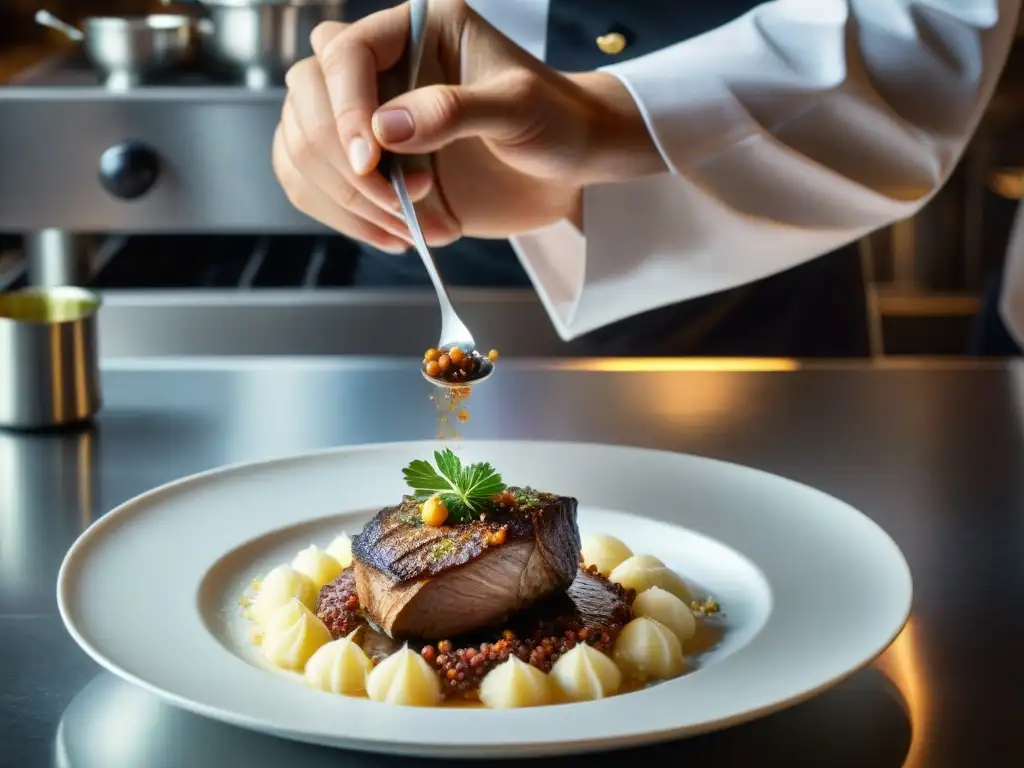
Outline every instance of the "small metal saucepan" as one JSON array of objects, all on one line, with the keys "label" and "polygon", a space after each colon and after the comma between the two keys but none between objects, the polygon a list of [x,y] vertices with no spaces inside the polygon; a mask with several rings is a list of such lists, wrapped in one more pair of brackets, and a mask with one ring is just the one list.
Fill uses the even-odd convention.
[{"label": "small metal saucepan", "polygon": [[107,87],[119,90],[143,85],[186,64],[194,52],[195,23],[189,16],[160,14],[136,17],[91,17],[84,19],[82,31],[65,23],[46,11],[38,11],[35,18],[37,23],[60,31],[73,41],[82,43],[86,55],[93,67],[101,74]]},{"label": "small metal saucepan", "polygon": [[64,427],[88,421],[100,409],[101,399],[96,332],[96,316],[102,301],[97,294],[74,286],[28,289],[0,294],[0,428],[28,430]]},{"label": "small metal saucepan", "polygon": [[161,0],[165,5],[184,4],[200,6],[204,17],[196,24],[204,60],[216,71],[253,89],[257,89],[281,85],[289,68],[298,61],[313,54],[309,36],[320,22],[342,20],[347,0]]}]

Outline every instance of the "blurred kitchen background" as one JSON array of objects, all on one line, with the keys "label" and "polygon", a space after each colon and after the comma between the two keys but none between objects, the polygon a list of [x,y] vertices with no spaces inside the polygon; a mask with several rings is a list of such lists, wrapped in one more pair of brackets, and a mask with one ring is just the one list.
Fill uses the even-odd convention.
[{"label": "blurred kitchen background", "polygon": [[[193,61],[174,74],[158,75],[155,88],[104,87],[75,42],[34,22],[41,0],[2,0],[0,7],[0,291],[35,283],[72,283],[93,286],[105,295],[100,319],[101,347],[105,355],[244,354],[408,354],[422,345],[422,328],[437,325],[433,292],[351,288],[351,243],[320,228],[291,209],[275,182],[269,162],[269,142],[280,111],[283,89],[244,70],[208,72]],[[1024,182],[1024,24],[1003,80],[978,132],[950,183],[918,216],[877,233],[863,242],[875,355],[970,355],[979,311],[1005,256],[1008,235]],[[456,290],[468,324],[505,354],[535,356],[574,354],[558,340],[532,291],[469,287]],[[72,25],[94,15],[189,13],[189,7],[129,0],[46,0],[44,8]]]}]

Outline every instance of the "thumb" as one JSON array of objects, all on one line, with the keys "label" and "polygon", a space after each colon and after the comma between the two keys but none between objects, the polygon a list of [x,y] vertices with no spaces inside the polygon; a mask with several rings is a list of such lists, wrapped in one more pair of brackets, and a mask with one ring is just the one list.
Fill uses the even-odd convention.
[{"label": "thumb", "polygon": [[470,137],[485,138],[500,144],[518,142],[531,133],[543,106],[537,77],[527,71],[512,77],[503,77],[470,85],[434,85],[417,89],[391,100],[376,111],[372,120],[373,133],[383,147],[405,154],[426,154],[434,152],[457,140]]}]

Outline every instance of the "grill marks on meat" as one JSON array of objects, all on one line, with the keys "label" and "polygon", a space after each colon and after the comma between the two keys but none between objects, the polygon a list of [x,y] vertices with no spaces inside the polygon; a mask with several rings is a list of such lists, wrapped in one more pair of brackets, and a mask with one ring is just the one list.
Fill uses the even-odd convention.
[{"label": "grill marks on meat", "polygon": [[[382,509],[353,540],[353,554],[360,562],[372,566],[397,583],[438,575],[477,558],[490,546],[490,538],[500,527],[505,529],[507,542],[522,541],[539,542],[556,567],[570,583],[578,564],[580,541],[575,522],[577,499],[521,488],[508,488],[509,495],[524,499],[522,506],[497,508],[487,511],[482,521],[435,527],[422,525],[418,500],[407,496],[399,506]],[[571,526],[565,527],[566,518],[571,518]]]},{"label": "grill marks on meat", "polygon": [[353,540],[353,556],[361,562],[378,570],[386,577],[398,583],[434,576],[475,559],[487,548],[489,538],[496,528],[483,523],[478,523],[433,527],[422,524],[417,500],[407,497],[400,505],[384,509],[375,516]]},{"label": "grill marks on meat", "polygon": [[[430,640],[453,636],[493,624],[551,594],[565,591],[576,576],[581,546],[576,520],[576,499],[514,488],[510,492],[524,501],[520,506],[490,510],[483,521],[435,527],[421,525],[417,500],[407,497],[401,505],[381,510],[353,541],[355,583],[361,605],[377,625],[392,637],[416,637]],[[493,535],[504,528],[504,542],[495,545]]]}]

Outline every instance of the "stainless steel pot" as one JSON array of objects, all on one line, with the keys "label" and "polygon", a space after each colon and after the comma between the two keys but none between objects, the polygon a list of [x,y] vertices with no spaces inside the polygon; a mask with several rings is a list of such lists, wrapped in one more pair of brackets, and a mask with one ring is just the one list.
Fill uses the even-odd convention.
[{"label": "stainless steel pot", "polygon": [[100,409],[101,400],[98,361],[96,317],[101,301],[97,294],[75,287],[53,287],[24,290],[0,294],[0,428],[39,429],[66,426],[87,421]]},{"label": "stainless steel pot", "polygon": [[281,85],[289,68],[298,61],[313,54],[309,36],[321,21],[341,21],[347,0],[197,0],[191,1],[203,7],[204,17],[197,25],[204,58],[212,68],[255,89]]},{"label": "stainless steel pot", "polygon": [[91,17],[84,19],[82,31],[64,23],[46,11],[38,11],[35,18],[38,23],[61,32],[73,41],[82,43],[87,59],[100,74],[107,88],[119,90],[143,85],[186,64],[193,53],[193,20],[185,15],[154,15],[134,17]]}]

